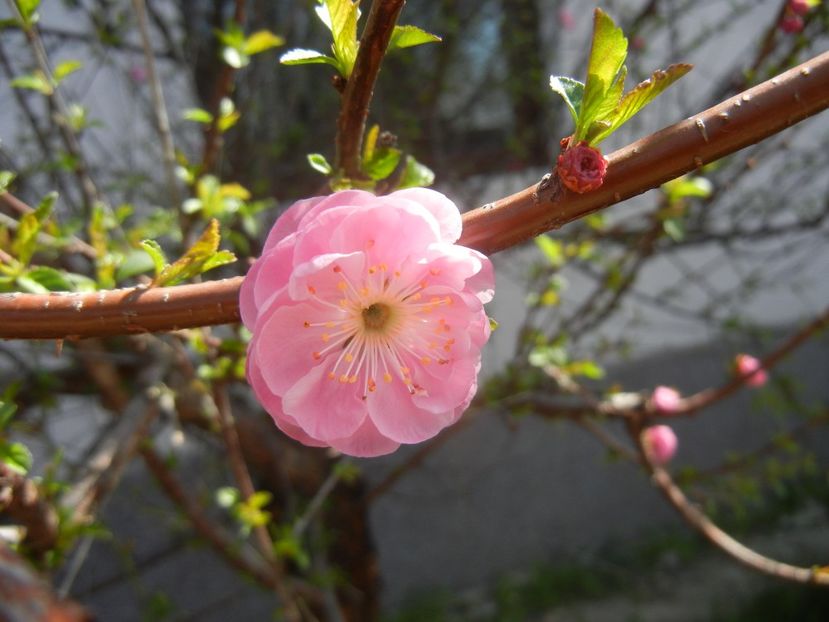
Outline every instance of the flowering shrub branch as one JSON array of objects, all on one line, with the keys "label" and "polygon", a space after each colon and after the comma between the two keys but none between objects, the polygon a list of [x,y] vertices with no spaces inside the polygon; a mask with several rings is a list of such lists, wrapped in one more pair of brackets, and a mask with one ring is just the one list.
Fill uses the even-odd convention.
[{"label": "flowering shrub branch", "polygon": [[[522,243],[536,236],[631,197],[759,141],[829,107],[829,51],[698,114],[641,139],[609,155],[607,176],[601,188],[583,195],[565,191],[554,178],[548,178],[517,193],[463,214],[463,233],[458,243],[490,254]],[[171,288],[137,288],[84,293],[38,295],[17,293],[0,295],[0,338],[32,339],[77,338],[156,332],[239,321],[238,294],[241,277]]]}]

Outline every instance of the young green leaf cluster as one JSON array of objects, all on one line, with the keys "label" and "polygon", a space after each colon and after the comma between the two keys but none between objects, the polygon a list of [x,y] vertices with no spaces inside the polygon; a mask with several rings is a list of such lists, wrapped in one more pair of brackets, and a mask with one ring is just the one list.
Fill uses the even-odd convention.
[{"label": "young green leaf cluster", "polygon": [[627,56],[628,42],[622,31],[602,9],[596,9],[594,16],[594,30],[585,83],[563,76],[550,76],[550,88],[563,98],[574,120],[575,128],[570,144],[574,145],[583,141],[592,146],[598,145],[693,67],[688,64],[672,64],[667,69],[655,71],[650,78],[640,83],[624,94],[624,85],[627,73],[624,63]]},{"label": "young green leaf cluster", "polygon": [[[319,4],[315,9],[318,17],[332,34],[331,56],[315,50],[296,48],[281,55],[280,62],[286,65],[327,64],[335,68],[342,78],[347,79],[352,73],[359,48],[359,41],[357,37],[357,23],[360,17],[359,0],[318,0]],[[407,25],[394,27],[388,48],[389,51],[440,41],[440,38],[415,26]]]}]

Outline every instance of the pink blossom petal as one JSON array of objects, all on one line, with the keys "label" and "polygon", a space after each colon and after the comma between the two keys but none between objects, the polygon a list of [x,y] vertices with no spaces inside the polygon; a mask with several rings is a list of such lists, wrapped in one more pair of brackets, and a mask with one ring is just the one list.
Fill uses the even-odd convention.
[{"label": "pink blossom petal", "polygon": [[324,364],[314,367],[285,393],[282,404],[285,413],[291,416],[304,431],[311,436],[330,443],[330,439],[342,439],[355,433],[362,423],[367,414],[361,391],[356,384],[342,384],[337,380],[328,377],[333,368],[333,361],[327,360]]},{"label": "pink blossom petal", "polygon": [[247,377],[249,383],[256,393],[265,410],[270,414],[274,422],[280,430],[290,437],[307,446],[316,447],[323,447],[328,445],[308,435],[298,426],[292,418],[284,414],[282,407],[282,401],[280,397],[271,393],[256,365],[251,365],[248,361],[247,370]]},{"label": "pink blossom petal", "polygon": [[439,224],[441,240],[445,242],[454,242],[459,239],[462,229],[462,223],[460,212],[454,203],[441,193],[425,188],[410,188],[397,191],[388,196],[392,200],[402,198],[418,204],[429,210]]},{"label": "pink blossom petal", "polygon": [[256,332],[251,345],[250,353],[268,386],[269,390],[278,395],[283,394],[314,367],[323,363],[320,353],[325,347],[323,336],[327,330],[323,327],[305,325],[323,323],[331,317],[329,310],[308,302],[298,304],[278,307],[264,317]]},{"label": "pink blossom petal", "polygon": [[418,443],[433,437],[442,429],[451,423],[454,417],[452,409],[441,413],[429,412],[420,408],[413,402],[411,394],[399,378],[394,378],[391,383],[379,385],[377,391],[369,396],[367,400],[369,415],[381,434],[399,443]]},{"label": "pink blossom petal", "polygon": [[333,448],[345,454],[361,458],[375,457],[391,453],[398,449],[400,444],[382,435],[377,429],[370,417],[366,417],[358,430],[350,436],[343,439],[333,439],[330,443]]}]

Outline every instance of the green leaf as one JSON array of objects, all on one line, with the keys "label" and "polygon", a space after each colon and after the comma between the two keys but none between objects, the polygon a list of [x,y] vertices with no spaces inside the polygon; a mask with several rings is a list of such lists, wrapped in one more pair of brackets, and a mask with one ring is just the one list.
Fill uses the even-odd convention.
[{"label": "green leaf", "polygon": [[335,57],[339,63],[339,71],[345,79],[349,77],[355,63],[358,49],[357,32],[357,22],[359,15],[358,3],[351,0],[325,0],[324,4],[328,11],[333,41],[332,47]]},{"label": "green leaf", "polygon": [[690,71],[693,66],[689,64],[674,64],[663,70],[658,70],[653,73],[650,79],[643,81],[624,95],[610,115],[603,118],[611,124],[608,128],[598,134],[590,140],[591,144],[597,144],[617,129],[648,104],[668,87]]},{"label": "green leaf", "polygon": [[183,111],[182,118],[186,120],[204,124],[210,124],[213,120],[213,115],[206,110],[199,108],[190,108]]},{"label": "green leaf", "polygon": [[10,171],[2,170],[0,173],[0,194],[7,192],[8,188],[14,180],[16,178],[16,174]]},{"label": "green leaf", "polygon": [[378,181],[386,178],[393,173],[400,161],[402,153],[399,149],[391,147],[384,147],[374,150],[371,159],[362,163],[363,171],[373,180]]},{"label": "green leaf", "polygon": [[58,196],[57,192],[51,192],[45,196],[36,209],[24,215],[20,220],[11,248],[12,252],[23,266],[27,266],[36,248],[37,235],[40,231],[44,222],[49,216]]},{"label": "green leaf", "polygon": [[565,368],[565,372],[574,376],[582,376],[596,380],[603,378],[606,375],[604,369],[594,362],[589,360],[583,360],[581,361],[575,361],[569,364]]},{"label": "green leaf", "polygon": [[573,141],[577,142],[584,139],[589,128],[596,119],[605,99],[615,82],[627,55],[627,40],[622,31],[605,12],[597,8],[594,13],[594,29],[582,104]]},{"label": "green leaf", "polygon": [[413,25],[394,26],[388,47],[389,50],[406,48],[441,41],[440,37],[425,31]]},{"label": "green leaf", "polygon": [[668,218],[663,221],[663,228],[666,234],[676,242],[680,242],[684,237],[685,233],[684,230],[684,226],[681,220],[674,218]]},{"label": "green leaf", "polygon": [[54,87],[45,74],[38,70],[33,73],[14,78],[9,84],[15,88],[34,90],[48,96],[54,92]]},{"label": "green leaf", "polygon": [[280,63],[286,65],[323,64],[328,64],[339,69],[339,64],[335,58],[326,55],[314,50],[306,49],[293,49],[281,55],[280,59]]},{"label": "green leaf", "polygon": [[202,268],[201,272],[205,272],[215,268],[235,262],[237,258],[233,252],[226,250],[220,250],[205,261]]},{"label": "green leaf", "polygon": [[137,275],[142,274],[154,269],[155,265],[149,254],[144,250],[135,249],[128,252],[124,258],[119,264],[114,277],[117,282],[121,282]]},{"label": "green leaf", "polygon": [[[173,285],[202,273],[209,269],[211,259],[214,263],[212,267],[224,264],[227,256],[217,252],[221,237],[218,219],[212,219],[200,237],[186,253],[172,264],[165,266],[161,273],[153,280],[153,286],[162,286]],[[221,256],[218,260],[214,258],[217,254]]]},{"label": "green leaf", "polygon": [[54,79],[58,82],[62,81],[66,77],[82,68],[83,64],[81,61],[75,60],[68,60],[58,63],[54,69],[53,74]]},{"label": "green leaf", "polygon": [[0,462],[3,462],[8,468],[20,474],[25,475],[31,467],[32,461],[32,455],[28,448],[20,443],[8,443],[0,442]]},{"label": "green leaf", "polygon": [[564,99],[573,119],[575,125],[578,121],[579,111],[580,111],[584,92],[584,84],[577,80],[564,76],[550,76],[550,86],[553,91]]},{"label": "green leaf", "polygon": [[663,184],[662,188],[663,192],[667,195],[669,203],[674,203],[682,199],[694,197],[699,198],[708,198],[713,193],[713,187],[710,181],[706,177],[684,175]]},{"label": "green leaf", "polygon": [[17,409],[16,404],[4,402],[5,401],[0,400],[0,430],[4,430],[9,424]]},{"label": "green leaf", "polygon": [[70,291],[74,289],[72,282],[67,277],[66,273],[50,267],[44,266],[40,266],[28,270],[24,276],[40,285],[48,291]]},{"label": "green leaf", "polygon": [[433,184],[435,176],[433,171],[429,168],[416,160],[413,156],[409,155],[406,158],[406,166],[400,183],[397,188],[401,189],[413,187],[427,187]]},{"label": "green leaf", "polygon": [[24,22],[24,27],[27,29],[38,20],[38,16],[36,11],[40,4],[40,0],[16,0],[16,3]]},{"label": "green leaf", "polygon": [[537,246],[545,256],[551,265],[557,268],[562,266],[565,262],[565,259],[561,242],[552,238],[548,234],[543,234],[536,237],[534,240]]},{"label": "green leaf", "polygon": [[236,505],[239,501],[241,497],[240,493],[237,488],[229,487],[222,487],[215,491],[215,499],[217,504],[222,508],[229,509]]},{"label": "green leaf", "polygon": [[247,55],[251,56],[279,46],[284,45],[284,39],[267,30],[261,30],[252,34],[246,39],[242,48],[242,52]]},{"label": "green leaf", "polygon": [[140,242],[140,245],[151,259],[155,270],[155,276],[157,279],[168,263],[164,252],[161,246],[154,240],[146,239]]},{"label": "green leaf", "polygon": [[313,169],[327,176],[332,174],[333,170],[331,166],[322,154],[314,153],[308,154],[307,158],[310,165]]}]

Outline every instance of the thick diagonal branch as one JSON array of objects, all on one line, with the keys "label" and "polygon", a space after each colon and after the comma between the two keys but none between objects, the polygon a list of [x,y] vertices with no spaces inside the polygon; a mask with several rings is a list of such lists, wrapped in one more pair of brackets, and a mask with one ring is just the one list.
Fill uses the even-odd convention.
[{"label": "thick diagonal branch", "polygon": [[[607,156],[610,163],[606,180],[600,189],[579,196],[562,189],[554,178],[465,214],[463,234],[459,243],[491,254],[521,243],[537,235],[644,192],[672,179],[755,143],[829,107],[829,51],[720,104],[644,138]],[[70,295],[0,294],[0,338],[59,338],[100,336],[159,331],[239,321],[238,292],[242,278],[149,290],[133,289]]]}]

